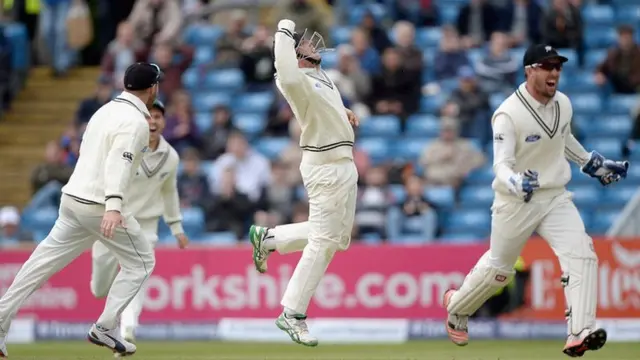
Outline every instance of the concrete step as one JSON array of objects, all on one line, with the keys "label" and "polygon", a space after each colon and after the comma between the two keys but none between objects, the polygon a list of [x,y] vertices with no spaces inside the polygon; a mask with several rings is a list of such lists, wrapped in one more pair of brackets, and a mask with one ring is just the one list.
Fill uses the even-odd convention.
[{"label": "concrete step", "polygon": [[26,123],[36,125],[43,125],[47,126],[58,125],[68,125],[71,121],[68,119],[60,119],[60,115],[53,113],[45,113],[31,114],[26,118],[18,115],[14,113],[9,113],[2,119],[2,123],[0,123],[0,127],[2,127],[2,124],[21,123]]},{"label": "concrete step", "polygon": [[78,103],[73,101],[58,102],[52,101],[46,102],[42,101],[36,102],[27,102],[17,101],[11,105],[10,113],[15,113],[16,115],[25,117],[31,114],[47,114],[52,113],[61,114],[73,114],[76,109],[77,109]]}]

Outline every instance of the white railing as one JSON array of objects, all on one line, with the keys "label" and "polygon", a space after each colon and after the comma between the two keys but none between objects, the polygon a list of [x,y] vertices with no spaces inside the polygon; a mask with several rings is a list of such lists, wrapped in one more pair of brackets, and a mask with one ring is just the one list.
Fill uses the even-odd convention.
[{"label": "white railing", "polygon": [[632,199],[628,202],[620,215],[608,230],[606,234],[607,237],[636,237],[640,236],[640,191],[636,191]]}]

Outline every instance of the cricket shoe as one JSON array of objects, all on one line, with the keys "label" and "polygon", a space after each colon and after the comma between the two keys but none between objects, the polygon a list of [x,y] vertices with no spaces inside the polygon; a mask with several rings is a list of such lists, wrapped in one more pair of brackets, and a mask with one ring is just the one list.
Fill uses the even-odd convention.
[{"label": "cricket shoe", "polygon": [[259,273],[265,273],[268,267],[267,264],[267,260],[270,254],[269,250],[265,249],[264,245],[264,241],[268,233],[268,228],[255,225],[251,225],[249,235],[253,250],[253,260],[255,268]]},{"label": "cricket shoe", "polygon": [[[448,335],[448,336],[453,343],[459,346],[463,346],[467,345],[469,340],[468,329],[468,316],[449,315],[445,321],[445,325]],[[443,299],[443,306],[446,310],[455,291],[456,290],[451,289],[445,292]],[[453,316],[457,321],[451,321]]]},{"label": "cricket shoe", "polygon": [[87,335],[87,339],[92,343],[98,346],[110,348],[116,357],[121,357],[133,355],[136,351],[136,345],[124,340],[120,334],[119,328],[108,330],[98,325],[94,324]]},{"label": "cricket shoe", "polygon": [[287,333],[294,342],[305,346],[314,347],[318,345],[318,340],[310,335],[309,333],[305,315],[299,314],[289,316],[283,312],[276,321],[276,324],[278,328]]},{"label": "cricket shoe", "polygon": [[1,337],[0,335],[0,358],[8,358],[8,352],[6,346],[6,335],[2,335]]},{"label": "cricket shoe", "polygon": [[569,335],[567,342],[562,352],[571,357],[582,357],[588,350],[594,351],[598,350],[604,346],[607,340],[607,333],[604,329],[600,328],[593,331],[586,329],[581,332],[580,335]]}]

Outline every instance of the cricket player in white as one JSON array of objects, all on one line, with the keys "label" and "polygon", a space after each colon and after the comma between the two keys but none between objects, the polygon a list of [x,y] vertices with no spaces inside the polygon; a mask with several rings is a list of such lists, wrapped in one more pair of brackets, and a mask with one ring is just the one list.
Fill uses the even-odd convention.
[{"label": "cricket player in white", "polygon": [[11,285],[0,301],[0,358],[9,356],[4,342],[12,320],[28,297],[52,276],[90,247],[98,239],[117,257],[121,269],[114,281],[108,294],[104,311],[89,331],[88,340],[94,344],[107,347],[117,354],[124,356],[134,354],[137,346],[122,339],[118,327],[120,315],[139,291],[154,268],[155,260],[152,246],[143,236],[139,225],[127,210],[127,198],[130,181],[138,167],[149,143],[148,107],[155,99],[161,75],[160,69],[155,64],[135,63],[127,69],[124,77],[125,91],[97,111],[90,120],[83,137],[78,162],[68,183],[63,187],[59,215],[51,232],[37,247],[19,271]]},{"label": "cricket player in white", "polygon": [[595,151],[587,152],[571,133],[572,106],[568,97],[557,90],[563,63],[568,60],[550,46],[532,45],[525,53],[523,61],[527,80],[495,110],[492,120],[494,143],[494,166],[495,178],[492,185],[495,195],[492,211],[492,226],[489,251],[483,255],[464,281],[460,289],[446,291],[444,303],[449,315],[446,324],[450,339],[457,345],[466,345],[468,341],[467,319],[488,299],[511,280],[514,274],[513,268],[527,240],[534,231],[547,241],[557,256],[563,272],[562,280],[567,305],[568,337],[563,352],[572,357],[582,356],[587,350],[597,350],[605,344],[607,335],[604,329],[596,329],[597,273],[597,258],[592,241],[572,200],[572,194],[564,188],[572,176],[568,159],[581,167],[582,172],[599,180],[604,186],[625,178],[630,164],[606,159]]},{"label": "cricket player in white", "polygon": [[[158,224],[160,216],[164,215],[164,220],[169,226],[180,248],[185,248],[189,241],[183,230],[177,186],[177,178],[179,159],[177,152],[171,147],[161,135],[165,127],[165,108],[162,102],[156,100],[150,110],[149,128],[150,132],[149,152],[144,152],[140,167],[132,179],[129,191],[130,195],[127,208],[134,216],[140,225],[144,237],[154,249],[158,241]],[[92,276],[90,285],[93,295],[98,298],[106,297],[118,271],[118,260],[110,250],[101,241],[97,241],[93,244],[92,253]],[[127,341],[135,342],[135,333],[144,300],[145,291],[144,287],[128,305],[122,314],[120,326],[123,338]]]},{"label": "cricket player in white", "polygon": [[279,22],[274,42],[274,52],[277,86],[290,105],[296,118],[300,122],[302,131],[300,143],[303,152],[300,170],[309,200],[309,218],[307,222],[278,226],[273,229],[251,226],[250,237],[253,247],[253,258],[258,271],[266,272],[266,261],[269,253],[276,250],[283,254],[302,250],[302,256],[291,278],[281,301],[284,311],[276,321],[276,325],[288,334],[294,342],[308,346],[317,346],[318,340],[310,335],[306,322],[306,311],[320,281],[336,251],[348,249],[355,213],[358,174],[353,159],[354,132],[352,126],[358,124],[354,114],[345,108],[338,90],[335,85],[321,68],[321,52],[324,48],[324,39],[316,32],[308,39],[296,33],[293,21],[284,19]]}]

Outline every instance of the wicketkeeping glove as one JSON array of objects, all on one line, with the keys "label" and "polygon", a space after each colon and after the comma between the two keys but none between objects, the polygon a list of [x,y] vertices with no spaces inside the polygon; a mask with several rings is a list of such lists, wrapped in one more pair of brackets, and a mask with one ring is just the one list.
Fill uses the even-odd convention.
[{"label": "wicketkeeping glove", "polygon": [[527,170],[523,173],[517,173],[509,178],[510,187],[510,191],[519,197],[523,198],[525,202],[529,202],[532,196],[534,191],[540,187],[538,179],[539,175],[537,171],[531,170]]},{"label": "wicketkeeping glove", "polygon": [[615,161],[607,159],[596,151],[592,151],[590,159],[581,169],[582,172],[594,178],[597,178],[603,186],[605,186],[618,181],[621,179],[626,178],[629,166],[630,165],[628,161]]}]

